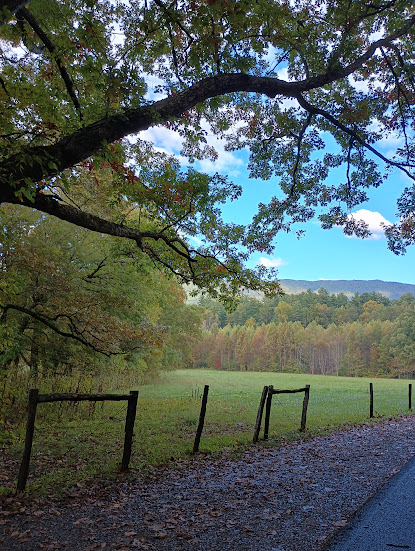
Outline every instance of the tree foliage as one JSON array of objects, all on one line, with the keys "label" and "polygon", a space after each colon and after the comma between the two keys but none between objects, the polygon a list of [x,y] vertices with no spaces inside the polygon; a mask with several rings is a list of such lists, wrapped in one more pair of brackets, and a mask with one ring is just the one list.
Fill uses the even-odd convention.
[{"label": "tree foliage", "polygon": [[[367,197],[369,189],[380,185],[392,169],[401,171],[414,182],[414,143],[415,63],[413,55],[415,20],[412,1],[384,0],[377,2],[335,0],[267,1],[193,0],[118,2],[112,0],[30,1],[2,1],[0,101],[1,109],[0,151],[0,202],[25,205],[97,232],[126,238],[132,241],[159,266],[226,298],[243,286],[273,292],[278,286],[262,270],[246,270],[243,265],[251,251],[271,251],[276,234],[313,217],[317,210],[323,227],[342,226],[347,234],[368,235],[367,225],[347,215]],[[161,124],[177,130],[184,139],[184,153],[191,161],[216,154],[208,144],[206,129],[225,140],[230,151],[249,147],[251,177],[263,179],[278,178],[279,189],[268,205],[262,203],[248,228],[223,223],[218,205],[241,194],[239,188],[220,175],[206,176],[157,151],[139,132]],[[112,187],[108,200],[124,199],[146,211],[147,221],[144,225],[129,217],[118,219],[75,201],[79,172],[85,169],[99,190],[103,167],[112,173]],[[398,203],[399,223],[386,229],[391,249],[400,254],[415,240],[415,188],[409,184]],[[378,140],[398,133],[405,142],[388,158],[377,148]],[[158,81],[157,95],[147,89],[150,79]],[[331,172],[342,173],[335,184],[326,182]],[[329,134],[337,147],[326,150]],[[201,239],[201,246],[192,246],[191,236]]]},{"label": "tree foliage", "polygon": [[411,294],[404,295],[398,300],[390,300],[386,297],[375,293],[356,294],[349,301],[345,295],[330,295],[322,288],[317,294],[309,292],[261,301],[245,296],[235,311],[227,314],[219,303],[205,298],[200,301],[205,308],[203,337],[194,345],[194,365],[219,369],[254,370],[265,370],[332,375],[398,377],[413,377],[415,372],[415,297]]},{"label": "tree foliage", "polygon": [[[175,280],[160,274],[132,243],[110,236],[103,236],[19,205],[8,205],[0,211],[0,239],[2,246],[0,257],[0,268],[2,275],[0,286],[0,368],[6,369],[11,366],[26,366],[35,377],[41,368],[46,373],[70,372],[73,368],[95,370],[101,365],[103,356],[119,356],[116,362],[120,367],[134,364],[138,371],[152,371],[186,365],[189,354],[189,343],[193,334],[197,333],[200,323],[197,307],[186,306],[184,292]],[[83,187],[78,186],[78,200],[85,204],[93,199],[96,210],[100,210],[98,196],[92,195],[87,178]],[[115,211],[112,216],[122,215],[118,202]]]}]

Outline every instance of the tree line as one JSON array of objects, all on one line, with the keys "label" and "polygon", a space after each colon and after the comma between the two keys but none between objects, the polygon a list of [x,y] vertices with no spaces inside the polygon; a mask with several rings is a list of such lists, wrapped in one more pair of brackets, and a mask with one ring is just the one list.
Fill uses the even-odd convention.
[{"label": "tree line", "polygon": [[[185,293],[175,278],[157,268],[130,242],[111,236],[100,235],[52,217],[18,205],[4,205],[0,212],[0,376],[12,381],[18,372],[26,372],[33,382],[44,376],[58,377],[76,371],[86,374],[112,371],[134,370],[138,380],[151,377],[161,370],[182,367],[187,364],[191,356],[190,343],[200,329],[200,315],[198,307],[187,305]],[[93,202],[95,210],[111,212],[121,220],[131,209],[124,200],[110,206],[90,181],[80,178],[76,200],[85,205]],[[145,218],[145,213],[136,211],[135,216]]]},{"label": "tree line", "polygon": [[331,375],[356,376],[413,377],[415,373],[415,297],[411,294],[404,295],[398,300],[390,300],[386,297],[375,293],[356,294],[350,300],[344,295],[331,295],[323,289],[316,293],[309,292],[262,300],[245,297],[234,312],[226,313],[218,302],[203,298],[200,302],[205,307],[203,336],[193,347],[194,366],[217,369],[242,370],[263,370]]}]

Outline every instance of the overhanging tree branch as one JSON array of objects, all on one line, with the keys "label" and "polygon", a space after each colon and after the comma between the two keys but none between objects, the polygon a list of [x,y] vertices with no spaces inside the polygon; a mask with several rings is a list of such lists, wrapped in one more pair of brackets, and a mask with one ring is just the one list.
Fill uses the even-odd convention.
[{"label": "overhanging tree branch", "polygon": [[319,115],[323,117],[327,120],[334,126],[341,130],[352,138],[380,159],[386,164],[397,168],[406,174],[411,180],[415,181],[415,176],[404,166],[398,162],[389,159],[382,154],[359,135],[358,132],[348,127],[326,111],[311,104],[300,94],[296,98],[300,105],[309,113],[315,115]]},{"label": "overhanging tree branch", "polygon": [[415,24],[415,15],[405,21],[401,28],[390,35],[373,43],[367,50],[354,61],[345,67],[339,66],[319,75],[295,82],[289,82],[270,77],[255,76],[242,73],[225,73],[203,79],[185,90],[149,105],[134,109],[128,109],[121,113],[98,121],[63,138],[53,145],[30,147],[4,160],[0,165],[0,202],[18,202],[14,197],[15,188],[28,179],[35,182],[52,176],[79,163],[100,150],[104,145],[165,122],[179,118],[186,111],[211,98],[232,93],[247,92],[262,94],[272,98],[279,96],[290,98],[345,78],[354,72],[370,59],[378,48],[391,45],[393,41],[407,33]]},{"label": "overhanging tree branch", "polygon": [[3,312],[1,318],[4,321],[8,310],[13,310],[21,312],[40,322],[47,327],[53,330],[57,334],[64,337],[72,339],[92,349],[97,352],[109,357],[112,355],[116,354],[116,353],[105,351],[97,347],[92,343],[84,339],[80,336],[74,333],[70,332],[63,331],[55,324],[46,317],[34,311],[15,304],[8,304],[2,307]]},{"label": "overhanging tree branch", "polygon": [[[236,73],[225,73],[205,78],[176,94],[136,109],[128,109],[81,128],[51,145],[24,148],[0,162],[0,201],[23,205],[34,208],[90,230],[134,240],[141,249],[154,254],[155,259],[159,254],[142,240],[160,240],[176,254],[187,260],[190,268],[195,259],[183,244],[163,232],[144,232],[100,218],[76,207],[62,203],[58,197],[42,193],[41,180],[50,178],[90,157],[111,143],[124,137],[179,118],[188,110],[214,97],[241,92],[260,94],[270,97],[296,98],[301,106],[312,116],[319,115],[344,132],[387,164],[398,167],[414,180],[405,164],[389,160],[368,143],[354,130],[349,128],[328,112],[309,103],[303,95],[309,91],[329,85],[346,78],[354,72],[363,68],[379,48],[394,48],[394,41],[408,33],[415,26],[415,14],[402,22],[400,28],[388,36],[372,43],[363,54],[357,56],[355,60],[344,66],[337,62],[329,65],[321,74],[307,76],[304,80],[289,82],[275,78]],[[55,53],[52,43],[33,20],[31,24],[51,53]],[[300,162],[301,143],[307,124],[297,139],[297,154],[294,171],[294,183]],[[68,82],[67,89],[76,96],[72,82]],[[30,20],[30,12],[24,8],[20,11]]]}]

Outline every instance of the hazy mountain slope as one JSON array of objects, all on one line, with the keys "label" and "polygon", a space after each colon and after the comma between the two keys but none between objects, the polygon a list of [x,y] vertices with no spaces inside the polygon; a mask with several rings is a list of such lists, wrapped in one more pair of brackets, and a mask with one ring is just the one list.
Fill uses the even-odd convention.
[{"label": "hazy mountain slope", "polygon": [[[288,294],[296,294],[310,290],[315,292],[322,288],[326,289],[330,294],[338,294],[342,293],[350,297],[357,293],[361,294],[374,292],[379,293],[391,299],[398,299],[403,295],[407,293],[412,293],[415,297],[415,285],[396,282],[387,282],[379,280],[321,280],[313,281],[301,280],[281,279],[279,281],[284,292]],[[188,294],[187,302],[193,304],[197,304],[199,300],[199,294],[195,297],[190,297],[190,290],[195,288],[188,284],[185,288]],[[248,290],[245,294],[254,298],[261,300],[263,299],[263,293]]]},{"label": "hazy mountain slope", "polygon": [[411,293],[415,295],[415,285],[395,282],[387,282],[379,280],[323,280],[313,281],[299,280],[281,279],[280,283],[284,291],[289,294],[295,294],[309,290],[316,291],[323,287],[330,293],[336,294],[343,293],[349,296],[357,293],[361,294],[367,292],[373,292],[380,293],[392,299],[399,299],[404,293]]}]

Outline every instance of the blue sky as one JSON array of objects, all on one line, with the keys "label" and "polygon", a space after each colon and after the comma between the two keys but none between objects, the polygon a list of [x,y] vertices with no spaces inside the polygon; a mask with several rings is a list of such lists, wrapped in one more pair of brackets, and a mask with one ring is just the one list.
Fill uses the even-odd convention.
[{"label": "blue sky", "polygon": [[[278,276],[282,279],[303,279],[308,280],[331,279],[377,279],[415,284],[415,250],[410,248],[405,256],[397,256],[387,249],[386,241],[378,222],[382,216],[388,221],[392,222],[396,220],[396,187],[393,181],[389,181],[383,189],[373,190],[372,200],[354,211],[363,211],[356,213],[356,218],[362,218],[369,222],[374,231],[370,239],[358,239],[345,236],[340,228],[334,228],[330,230],[323,230],[317,220],[309,222],[300,228],[306,230],[305,235],[299,240],[294,233],[279,235],[273,256],[265,256],[258,253],[251,258],[254,264],[258,262],[273,264],[278,266]],[[236,222],[241,222],[244,215],[248,218],[256,199],[258,186],[272,193],[277,186],[278,182],[254,182],[245,177],[237,180],[243,184],[245,195],[237,205],[226,207],[226,217],[233,217]]]},{"label": "blue sky", "polygon": [[[382,187],[370,191],[370,200],[354,210],[355,217],[367,221],[373,233],[372,237],[364,239],[346,237],[340,228],[329,230],[322,230],[317,219],[297,228],[306,230],[305,236],[298,240],[295,234],[281,234],[277,237],[275,250],[272,256],[259,253],[252,255],[249,265],[261,264],[277,266],[279,279],[302,279],[309,280],[332,279],[361,279],[366,280],[377,279],[415,284],[415,247],[409,249],[405,256],[397,256],[387,249],[387,245],[379,221],[396,222],[396,200],[403,188],[409,184],[409,179],[396,171]],[[266,202],[278,191],[278,179],[263,181],[249,179],[246,167],[247,154],[225,151],[222,143],[213,136],[208,136],[208,140],[216,149],[219,155],[216,162],[205,160],[196,164],[196,168],[211,174],[215,172],[226,174],[236,183],[242,185],[243,193],[240,199],[223,207],[224,220],[247,225],[255,213],[258,202]],[[165,127],[156,127],[140,134],[141,138],[148,139],[161,149],[172,154],[179,155],[181,146],[181,138]],[[381,141],[378,146],[382,154],[387,154],[400,143],[399,135]],[[187,164],[184,158],[182,164]]]}]

